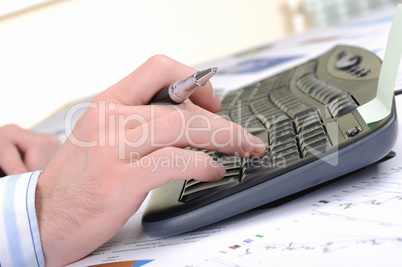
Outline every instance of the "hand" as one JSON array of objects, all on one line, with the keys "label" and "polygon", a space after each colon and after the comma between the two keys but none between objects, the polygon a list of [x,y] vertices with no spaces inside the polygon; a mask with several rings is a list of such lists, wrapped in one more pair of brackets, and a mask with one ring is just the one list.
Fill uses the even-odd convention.
[{"label": "hand", "polygon": [[10,175],[43,169],[44,169],[57,150],[60,146],[60,142],[57,137],[45,134],[41,134],[23,129],[16,125],[7,125],[0,127],[0,168],[4,173],[6,175]]},{"label": "hand", "polygon": [[39,178],[36,196],[37,214],[45,260],[49,266],[57,266],[70,263],[87,255],[112,237],[136,211],[152,189],[164,185],[171,179],[185,179],[192,178],[204,181],[218,180],[224,176],[225,169],[203,152],[183,148],[189,146],[205,149],[216,149],[224,153],[242,156],[263,154],[265,150],[263,142],[250,134],[243,128],[212,113],[220,109],[220,100],[209,83],[192,95],[191,100],[179,105],[146,105],[158,90],[193,73],[193,69],[172,60],[164,56],[154,56],[131,74],[96,97],[79,120],[65,143]]}]

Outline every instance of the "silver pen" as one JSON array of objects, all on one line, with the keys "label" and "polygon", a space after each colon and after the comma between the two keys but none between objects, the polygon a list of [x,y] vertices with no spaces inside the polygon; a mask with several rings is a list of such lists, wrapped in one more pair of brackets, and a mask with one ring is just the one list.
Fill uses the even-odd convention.
[{"label": "silver pen", "polygon": [[202,71],[198,71],[184,80],[182,81],[178,81],[172,84],[168,87],[162,89],[151,99],[150,104],[179,104],[183,102],[190,97],[190,95],[194,93],[198,88],[204,86],[208,81],[216,72],[218,68],[214,67]]}]

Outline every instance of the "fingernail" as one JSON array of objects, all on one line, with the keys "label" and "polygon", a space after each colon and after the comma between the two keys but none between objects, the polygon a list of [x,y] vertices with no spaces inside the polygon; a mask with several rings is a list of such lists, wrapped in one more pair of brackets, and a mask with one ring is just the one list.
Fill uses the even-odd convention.
[{"label": "fingernail", "polygon": [[260,156],[264,154],[266,150],[266,144],[259,138],[255,136],[250,133],[249,132],[249,136],[251,141],[254,145],[253,147],[254,149],[252,153],[256,156]]},{"label": "fingernail", "polygon": [[211,163],[211,164],[214,168],[217,176],[219,178],[225,177],[224,176],[226,173],[226,169],[218,162],[214,160],[212,160]]},{"label": "fingernail", "polygon": [[263,141],[250,133],[248,133],[247,136],[244,137],[242,143],[242,148],[246,154],[253,156],[260,156],[264,154],[266,149],[266,147]]}]

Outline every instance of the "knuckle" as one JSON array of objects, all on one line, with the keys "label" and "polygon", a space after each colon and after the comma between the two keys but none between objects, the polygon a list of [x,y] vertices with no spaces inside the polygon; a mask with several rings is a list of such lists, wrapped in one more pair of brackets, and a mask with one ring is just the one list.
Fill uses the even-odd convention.
[{"label": "knuckle", "polygon": [[166,68],[170,66],[173,60],[167,56],[162,54],[158,54],[149,58],[146,62],[146,64],[153,68],[157,69],[162,68],[162,69]]},{"label": "knuckle", "polygon": [[3,132],[14,132],[21,129],[22,128],[15,124],[7,124],[1,127],[0,128],[0,133]]}]

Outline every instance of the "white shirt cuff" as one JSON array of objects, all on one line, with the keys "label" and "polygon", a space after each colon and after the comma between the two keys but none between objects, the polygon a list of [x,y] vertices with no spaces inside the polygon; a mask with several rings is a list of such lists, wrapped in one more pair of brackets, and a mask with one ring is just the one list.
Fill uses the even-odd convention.
[{"label": "white shirt cuff", "polygon": [[0,178],[0,265],[5,266],[44,266],[44,259],[36,215],[35,204],[35,194],[37,181],[41,171],[35,171],[37,172],[27,173]]}]

